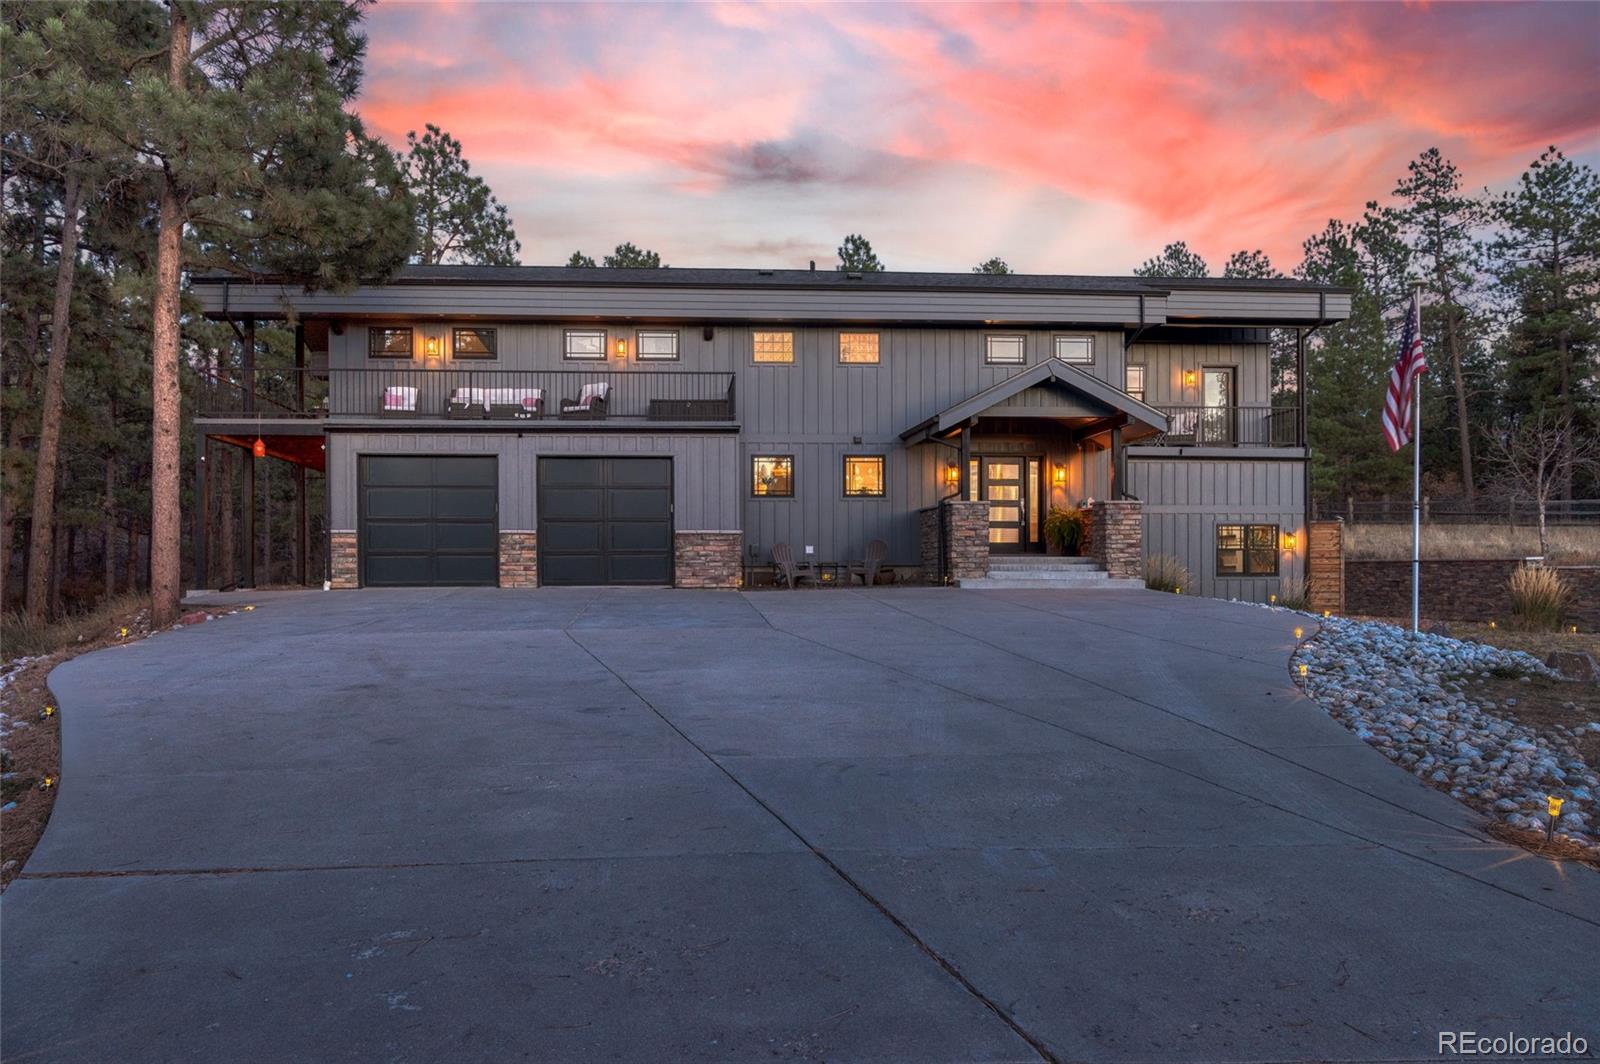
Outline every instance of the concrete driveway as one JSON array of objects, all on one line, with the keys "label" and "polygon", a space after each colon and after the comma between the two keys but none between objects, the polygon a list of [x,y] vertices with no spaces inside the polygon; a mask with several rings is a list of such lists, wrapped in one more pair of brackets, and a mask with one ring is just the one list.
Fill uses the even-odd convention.
[{"label": "concrete driveway", "polygon": [[77,659],[51,677],[63,707],[64,788],[43,844],[4,898],[4,1054],[13,1061],[868,1060],[1381,1060],[1435,1058],[1438,1030],[1600,1036],[1600,876],[1554,866],[1486,840],[1468,812],[1391,765],[1299,696],[1285,673],[1294,619],[1264,610],[1156,593],[986,592],[923,589],[738,593],[547,589],[258,595],[259,610]]}]

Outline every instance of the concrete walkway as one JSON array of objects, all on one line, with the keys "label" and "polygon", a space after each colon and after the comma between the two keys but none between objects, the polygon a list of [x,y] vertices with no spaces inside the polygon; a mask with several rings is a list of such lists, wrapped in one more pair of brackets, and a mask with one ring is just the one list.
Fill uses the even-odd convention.
[{"label": "concrete walkway", "polygon": [[299,593],[256,596],[260,609],[74,660],[50,678],[63,707],[64,787],[43,844],[3,900],[3,1024],[6,1061],[997,1060],[1194,1061],[1434,1059],[1438,1030],[1581,1034],[1600,1045],[1600,877],[1488,842],[1470,813],[1386,762],[1299,696],[1285,672],[1295,620],[1267,610],[1144,592],[892,590],[737,593],[555,589]]}]

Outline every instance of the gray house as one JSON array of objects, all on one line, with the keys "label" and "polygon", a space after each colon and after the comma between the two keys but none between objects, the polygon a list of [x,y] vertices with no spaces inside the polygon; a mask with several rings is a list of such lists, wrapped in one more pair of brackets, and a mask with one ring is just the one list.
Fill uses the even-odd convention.
[{"label": "gray house", "polygon": [[1297,338],[1349,314],[1349,293],[1296,281],[758,270],[409,267],[384,284],[333,293],[199,276],[191,284],[206,313],[252,330],[256,319],[294,320],[300,372],[245,377],[237,390],[212,389],[196,422],[198,434],[327,472],[330,577],[336,587],[436,584],[732,586],[767,574],[775,544],[820,565],[824,578],[881,539],[894,577],[995,581],[1048,570],[1042,524],[1050,508],[1094,501],[1102,511],[1096,557],[1115,575],[1133,575],[1140,555],[1174,554],[1190,568],[1196,594],[1263,600],[1306,567],[1306,451],[1297,365],[1284,366],[1275,392],[1269,328]]}]

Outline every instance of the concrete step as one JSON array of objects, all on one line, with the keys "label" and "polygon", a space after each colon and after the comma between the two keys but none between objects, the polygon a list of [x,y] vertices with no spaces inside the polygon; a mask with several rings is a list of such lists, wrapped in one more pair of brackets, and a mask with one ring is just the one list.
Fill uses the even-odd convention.
[{"label": "concrete step", "polygon": [[990,555],[990,569],[1002,568],[1033,571],[1038,570],[1067,570],[1100,569],[1100,564],[1096,559],[1088,557],[1062,557]]},{"label": "concrete step", "polygon": [[965,579],[958,582],[962,589],[1014,589],[1065,590],[1141,590],[1145,587],[1142,580],[1113,578],[1103,572],[1076,574],[999,574],[992,572],[987,578]]}]

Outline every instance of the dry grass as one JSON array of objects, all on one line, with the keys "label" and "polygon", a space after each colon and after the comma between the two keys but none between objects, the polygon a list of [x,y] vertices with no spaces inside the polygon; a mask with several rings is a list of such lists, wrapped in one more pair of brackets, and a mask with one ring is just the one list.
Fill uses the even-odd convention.
[{"label": "dry grass", "polygon": [[1174,593],[1182,593],[1182,588],[1190,586],[1191,581],[1189,572],[1179,559],[1170,555],[1154,555],[1146,559],[1144,569],[1145,586],[1149,589]]},{"label": "dry grass", "polygon": [[1572,590],[1555,569],[1521,566],[1512,573],[1507,586],[1512,605],[1511,626],[1526,631],[1559,631],[1575,597]]},{"label": "dry grass", "polygon": [[[114,635],[123,638],[148,635],[149,596],[120,596],[109,600],[90,610],[39,624],[29,622],[21,613],[9,613],[0,618],[0,660],[9,661],[17,658],[52,654],[72,647],[95,643]],[[123,628],[128,628],[127,636],[120,635]]]},{"label": "dry grass", "polygon": [[[1531,557],[1540,554],[1537,529],[1529,527],[1512,528],[1503,524],[1434,524],[1422,528],[1422,558],[1427,559],[1497,559]],[[1352,559],[1401,560],[1411,558],[1411,529],[1409,524],[1354,523],[1345,527],[1345,544],[1347,556]],[[1600,526],[1572,526],[1551,526],[1547,531],[1548,546],[1550,564],[1600,564]]]}]

